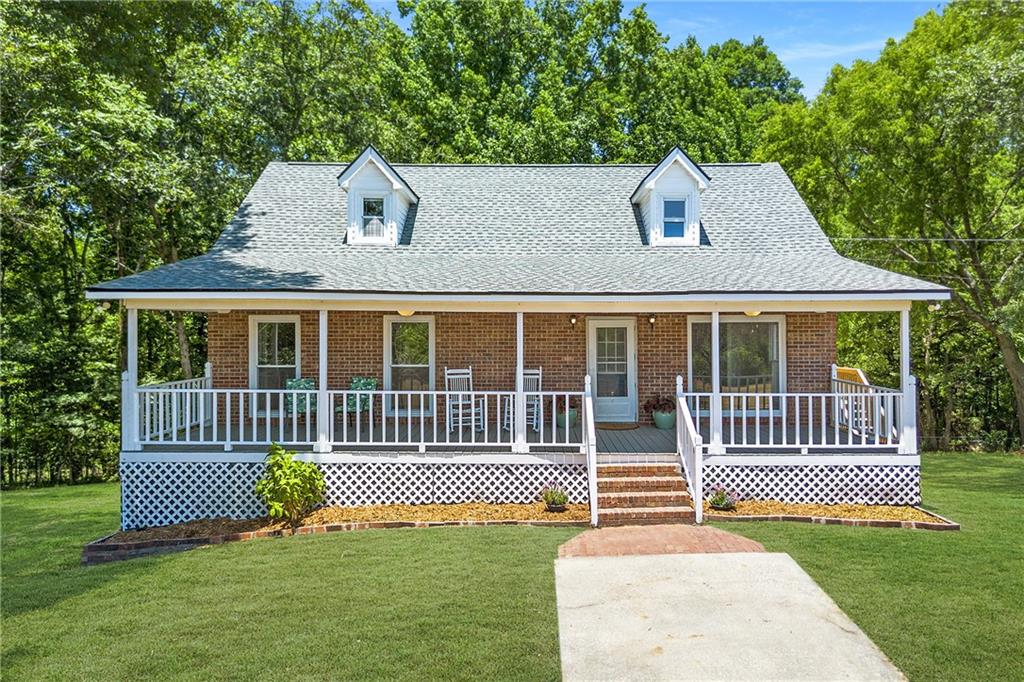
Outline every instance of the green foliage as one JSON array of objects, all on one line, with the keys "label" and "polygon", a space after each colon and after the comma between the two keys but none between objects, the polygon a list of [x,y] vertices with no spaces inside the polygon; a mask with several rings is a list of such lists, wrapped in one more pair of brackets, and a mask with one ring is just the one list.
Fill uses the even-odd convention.
[{"label": "green foliage", "polygon": [[559,484],[552,482],[545,486],[541,491],[541,498],[548,506],[565,506],[568,502],[568,496],[565,490]]},{"label": "green foliage", "polygon": [[[1024,229],[1024,4],[1010,2],[953,3],[940,14],[927,12],[901,41],[890,41],[876,62],[857,62],[849,69],[836,67],[819,97],[810,106],[801,102],[779,106],[765,125],[757,156],[782,162],[823,226],[848,256],[946,285],[953,291],[952,304],[922,320],[924,311],[915,311],[915,329],[929,333],[927,344],[915,346],[915,363],[925,391],[923,407],[940,444],[954,447],[953,434],[979,416],[982,429],[1001,429],[1016,433],[1018,444],[1024,436]],[[876,327],[862,326],[847,344],[871,344]],[[968,438],[982,441],[982,434],[974,430]],[[1007,395],[1015,396],[1014,405],[1007,407]]]},{"label": "green foliage", "polygon": [[287,520],[293,527],[298,526],[303,516],[323,501],[325,489],[325,481],[322,473],[314,463],[295,460],[295,452],[287,451],[278,444],[273,443],[266,459],[266,469],[264,475],[256,484],[255,491],[266,503],[270,517]]}]

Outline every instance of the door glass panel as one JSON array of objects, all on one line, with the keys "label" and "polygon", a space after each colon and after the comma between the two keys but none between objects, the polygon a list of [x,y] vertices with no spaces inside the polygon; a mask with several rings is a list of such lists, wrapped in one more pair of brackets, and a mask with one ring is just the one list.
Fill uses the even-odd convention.
[{"label": "door glass panel", "polygon": [[[430,325],[426,322],[391,322],[390,368],[388,376],[391,391],[429,391],[432,372],[430,364]],[[428,398],[401,396],[388,403],[388,410],[398,409],[403,412],[407,410],[417,411],[429,409],[430,403]]]},{"label": "door glass panel", "polygon": [[258,322],[257,327],[257,351],[256,372],[257,388],[277,389],[284,388],[287,380],[296,377],[296,324],[292,322]]},{"label": "door glass panel", "polygon": [[596,327],[596,357],[597,397],[626,397],[628,393],[628,364],[627,327]]},{"label": "door glass panel", "polygon": [[[776,392],[780,390],[779,326],[778,322],[729,322],[720,324],[720,369],[722,392],[744,392],[753,393]],[[711,323],[693,323],[691,345],[692,361],[691,392],[713,392],[711,372]]]}]

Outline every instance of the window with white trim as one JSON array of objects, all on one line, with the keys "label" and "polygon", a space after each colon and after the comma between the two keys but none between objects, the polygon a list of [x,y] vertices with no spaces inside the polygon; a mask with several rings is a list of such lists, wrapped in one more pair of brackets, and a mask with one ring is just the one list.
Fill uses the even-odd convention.
[{"label": "window with white trim", "polygon": [[268,389],[282,389],[286,387],[287,380],[300,377],[300,340],[298,316],[250,316],[250,384],[253,388]]},{"label": "window with white trim", "polygon": [[362,236],[366,238],[386,238],[385,198],[382,196],[371,197],[367,196],[362,198],[362,225],[363,231]]},{"label": "window with white trim", "polygon": [[[785,316],[733,317],[722,316],[720,320],[719,337],[719,358],[721,393],[776,393],[785,391]],[[689,373],[689,386],[692,393],[713,393],[711,354],[711,322],[709,318],[701,317],[690,320],[688,339]]]},{"label": "window with white trim", "polygon": [[663,199],[662,222],[662,236],[667,239],[682,239],[686,237],[687,228],[686,209],[686,199]]}]

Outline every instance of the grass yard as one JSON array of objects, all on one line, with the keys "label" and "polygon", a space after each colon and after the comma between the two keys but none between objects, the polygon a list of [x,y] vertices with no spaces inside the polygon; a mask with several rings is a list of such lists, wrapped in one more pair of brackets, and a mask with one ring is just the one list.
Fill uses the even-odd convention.
[{"label": "grass yard", "polygon": [[[235,543],[180,554],[84,568],[77,565],[82,544],[113,530],[117,522],[117,485],[6,492],[2,496],[2,666],[5,679],[102,677],[444,679],[555,679],[560,675],[552,563],[559,545],[579,530],[568,528],[497,527],[382,530]],[[912,679],[1024,679],[1024,459],[1018,455],[925,455],[924,476],[926,506],[964,524],[960,533],[768,523],[721,524],[724,529],[758,539],[771,550],[789,552]]]},{"label": "grass yard", "polygon": [[242,542],[166,556],[84,568],[78,565],[82,543],[114,530],[118,516],[118,488],[114,484],[3,493],[2,522],[2,662],[4,679],[130,678],[501,679],[557,679],[560,673],[553,568],[558,546],[580,530],[570,528],[495,527],[382,530]]},{"label": "grass yard", "polygon": [[959,533],[781,523],[722,523],[717,526],[762,542],[769,551],[787,551],[912,680],[1024,680],[1024,458],[1018,454],[957,454],[927,454],[922,457],[924,506],[963,525]]}]

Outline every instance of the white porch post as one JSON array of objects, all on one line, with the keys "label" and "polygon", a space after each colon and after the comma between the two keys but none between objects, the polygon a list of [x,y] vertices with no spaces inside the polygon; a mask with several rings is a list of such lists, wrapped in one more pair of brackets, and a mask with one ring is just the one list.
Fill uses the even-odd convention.
[{"label": "white porch post", "polygon": [[327,453],[331,451],[330,434],[330,423],[333,417],[327,386],[328,376],[328,310],[319,310],[318,375],[317,412],[317,442],[313,451],[320,453]]},{"label": "white porch post", "polygon": [[520,310],[516,315],[516,362],[514,424],[515,433],[513,451],[524,453],[529,451],[526,432],[526,399],[524,391],[524,314]]},{"label": "white porch post", "polygon": [[122,377],[122,449],[128,451],[137,451],[142,449],[138,439],[139,412],[138,397],[138,308],[127,308],[127,368]]},{"label": "white porch post", "polygon": [[899,454],[916,454],[918,450],[917,443],[917,380],[910,372],[910,307],[900,311],[900,367],[902,398],[901,429],[899,447]]},{"label": "white porch post", "polygon": [[725,450],[722,441],[722,423],[723,417],[722,410],[720,364],[720,315],[717,310],[712,312],[711,331],[712,396],[711,403],[711,441],[708,448],[709,454],[723,454]]}]

